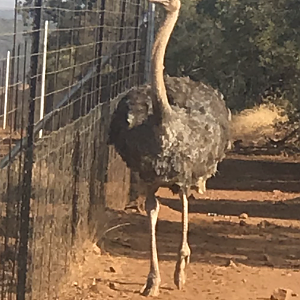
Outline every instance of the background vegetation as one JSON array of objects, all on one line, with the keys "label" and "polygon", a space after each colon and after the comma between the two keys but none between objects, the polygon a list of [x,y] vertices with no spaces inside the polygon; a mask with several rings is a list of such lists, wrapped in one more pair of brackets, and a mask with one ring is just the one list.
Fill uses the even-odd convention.
[{"label": "background vegetation", "polygon": [[170,75],[187,75],[196,80],[204,80],[222,91],[226,98],[229,105],[232,109],[240,110],[261,103],[267,96],[285,106],[289,109],[293,107],[299,108],[300,84],[299,86],[300,64],[299,60],[300,50],[300,1],[290,0],[205,0],[201,1],[195,0],[183,0],[181,14],[174,33],[169,44],[166,62],[166,69]]},{"label": "background vegetation", "polygon": [[[266,98],[278,104],[282,105],[289,110],[300,107],[300,87],[299,83],[300,71],[300,1],[292,0],[194,0],[182,0],[182,8],[180,17],[169,45],[166,60],[166,71],[171,75],[179,76],[186,75],[195,80],[202,80],[217,88],[225,95],[227,102],[231,109],[239,111],[264,102]],[[65,28],[72,23],[83,22],[79,17],[60,11],[59,15],[55,7],[73,10],[83,8],[92,10],[101,4],[96,0],[88,1],[78,0],[74,1],[50,0],[44,0],[50,9],[46,10],[45,19],[49,19],[59,28]],[[77,45],[81,44],[83,39],[93,39],[95,32],[90,32],[90,36],[83,37],[81,32],[71,34],[67,31],[60,35],[60,46],[67,47],[71,37],[76,40]],[[69,48],[70,54],[64,53],[64,63],[70,62],[70,56],[74,57],[75,53]],[[94,23],[97,16],[88,14],[87,22]],[[86,54],[76,52],[76,59],[94,51],[85,49]],[[32,6],[32,0],[25,0],[23,7]],[[28,18],[23,13],[23,20],[27,26]],[[113,15],[106,19],[113,23]],[[162,17],[161,9],[159,10],[158,18]],[[50,38],[57,39],[54,33]],[[111,1],[106,1],[108,6]]]}]

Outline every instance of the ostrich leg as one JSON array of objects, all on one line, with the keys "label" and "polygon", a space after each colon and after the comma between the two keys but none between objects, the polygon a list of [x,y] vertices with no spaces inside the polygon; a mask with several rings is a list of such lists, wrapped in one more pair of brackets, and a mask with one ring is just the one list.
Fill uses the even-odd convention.
[{"label": "ostrich leg", "polygon": [[150,230],[151,246],[150,251],[151,255],[150,262],[150,271],[148,275],[147,281],[140,293],[145,296],[157,296],[159,293],[159,288],[161,280],[160,275],[158,263],[157,249],[156,242],[156,225],[158,216],[159,208],[159,203],[155,197],[155,193],[152,191],[148,191],[146,199],[145,207],[149,220]]},{"label": "ostrich leg", "polygon": [[181,243],[178,254],[178,258],[174,274],[174,282],[178,289],[182,289],[185,283],[186,279],[186,273],[185,269],[190,260],[190,256],[191,252],[187,241],[188,225],[188,210],[187,189],[183,187],[179,194],[182,202],[182,238]]}]

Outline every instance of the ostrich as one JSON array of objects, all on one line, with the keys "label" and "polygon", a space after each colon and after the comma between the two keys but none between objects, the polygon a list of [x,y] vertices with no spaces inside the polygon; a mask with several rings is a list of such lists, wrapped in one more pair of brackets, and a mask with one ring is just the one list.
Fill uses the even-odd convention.
[{"label": "ostrich", "polygon": [[121,99],[112,117],[109,135],[109,143],[112,144],[130,169],[138,174],[141,182],[141,186],[146,198],[145,207],[149,220],[151,245],[150,250],[150,270],[146,283],[140,292],[146,296],[158,296],[161,281],[158,260],[156,242],[156,226],[160,204],[154,195],[159,187],[168,187],[175,193],[179,194],[182,204],[182,233],[174,275],[174,282],[180,290],[186,282],[186,267],[190,260],[191,252],[187,241],[188,225],[188,202],[187,195],[189,187],[195,189],[202,194],[205,190],[206,180],[216,173],[218,162],[222,160],[229,145],[229,123],[230,113],[227,109],[222,95],[211,87],[199,82],[195,82],[186,76],[181,78],[164,76],[164,56],[169,39],[178,17],[181,4],[179,0],[149,0],[150,2],[159,3],[165,8],[166,16],[156,36],[152,51],[152,74],[151,85],[146,84],[132,89]]}]

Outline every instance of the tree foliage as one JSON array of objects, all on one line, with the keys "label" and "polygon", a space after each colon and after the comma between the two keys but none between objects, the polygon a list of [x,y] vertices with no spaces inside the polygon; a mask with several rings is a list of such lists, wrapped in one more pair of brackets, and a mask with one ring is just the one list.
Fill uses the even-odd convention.
[{"label": "tree foliage", "polygon": [[[196,80],[201,80],[208,83],[217,88],[224,94],[230,107],[238,110],[261,101],[264,95],[269,94],[286,99],[290,106],[300,107],[300,87],[299,83],[300,73],[300,1],[290,0],[182,0],[182,8],[178,22],[169,44],[166,59],[166,70],[171,75],[187,75]],[[51,31],[49,38],[49,51],[55,53],[60,53],[59,61],[56,54],[49,55],[48,67],[50,72],[56,69],[63,69],[73,64],[81,65],[81,62],[93,59],[95,51],[95,42],[97,35],[95,28],[99,26],[99,18],[100,0],[43,0],[43,20],[49,20],[57,30]],[[105,21],[106,35],[103,39],[114,36],[118,40],[118,32],[113,32],[120,24],[120,12],[123,1],[106,1],[106,14]],[[20,5],[25,25],[30,22],[31,10],[34,6],[33,0],[25,0]],[[73,74],[68,71],[61,73],[59,80],[65,86],[72,76],[81,75],[82,69],[77,68]],[[127,6],[135,1],[129,0]]]},{"label": "tree foliage", "polygon": [[182,4],[181,14],[169,45],[166,60],[166,70],[172,75],[187,75],[196,80],[203,80],[218,88],[224,93],[231,108],[240,109],[261,101],[261,96],[268,92],[283,97],[296,107],[300,107],[300,87],[299,83],[300,71],[300,2],[293,0],[204,0],[200,2],[196,0],[184,0]]}]

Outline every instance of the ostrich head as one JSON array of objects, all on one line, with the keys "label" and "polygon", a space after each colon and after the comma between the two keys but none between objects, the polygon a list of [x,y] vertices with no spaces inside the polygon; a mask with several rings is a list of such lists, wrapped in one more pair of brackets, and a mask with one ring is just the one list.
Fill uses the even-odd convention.
[{"label": "ostrich head", "polygon": [[181,4],[180,0],[149,0],[149,2],[160,4],[166,9],[166,11],[170,12],[179,11]]}]

